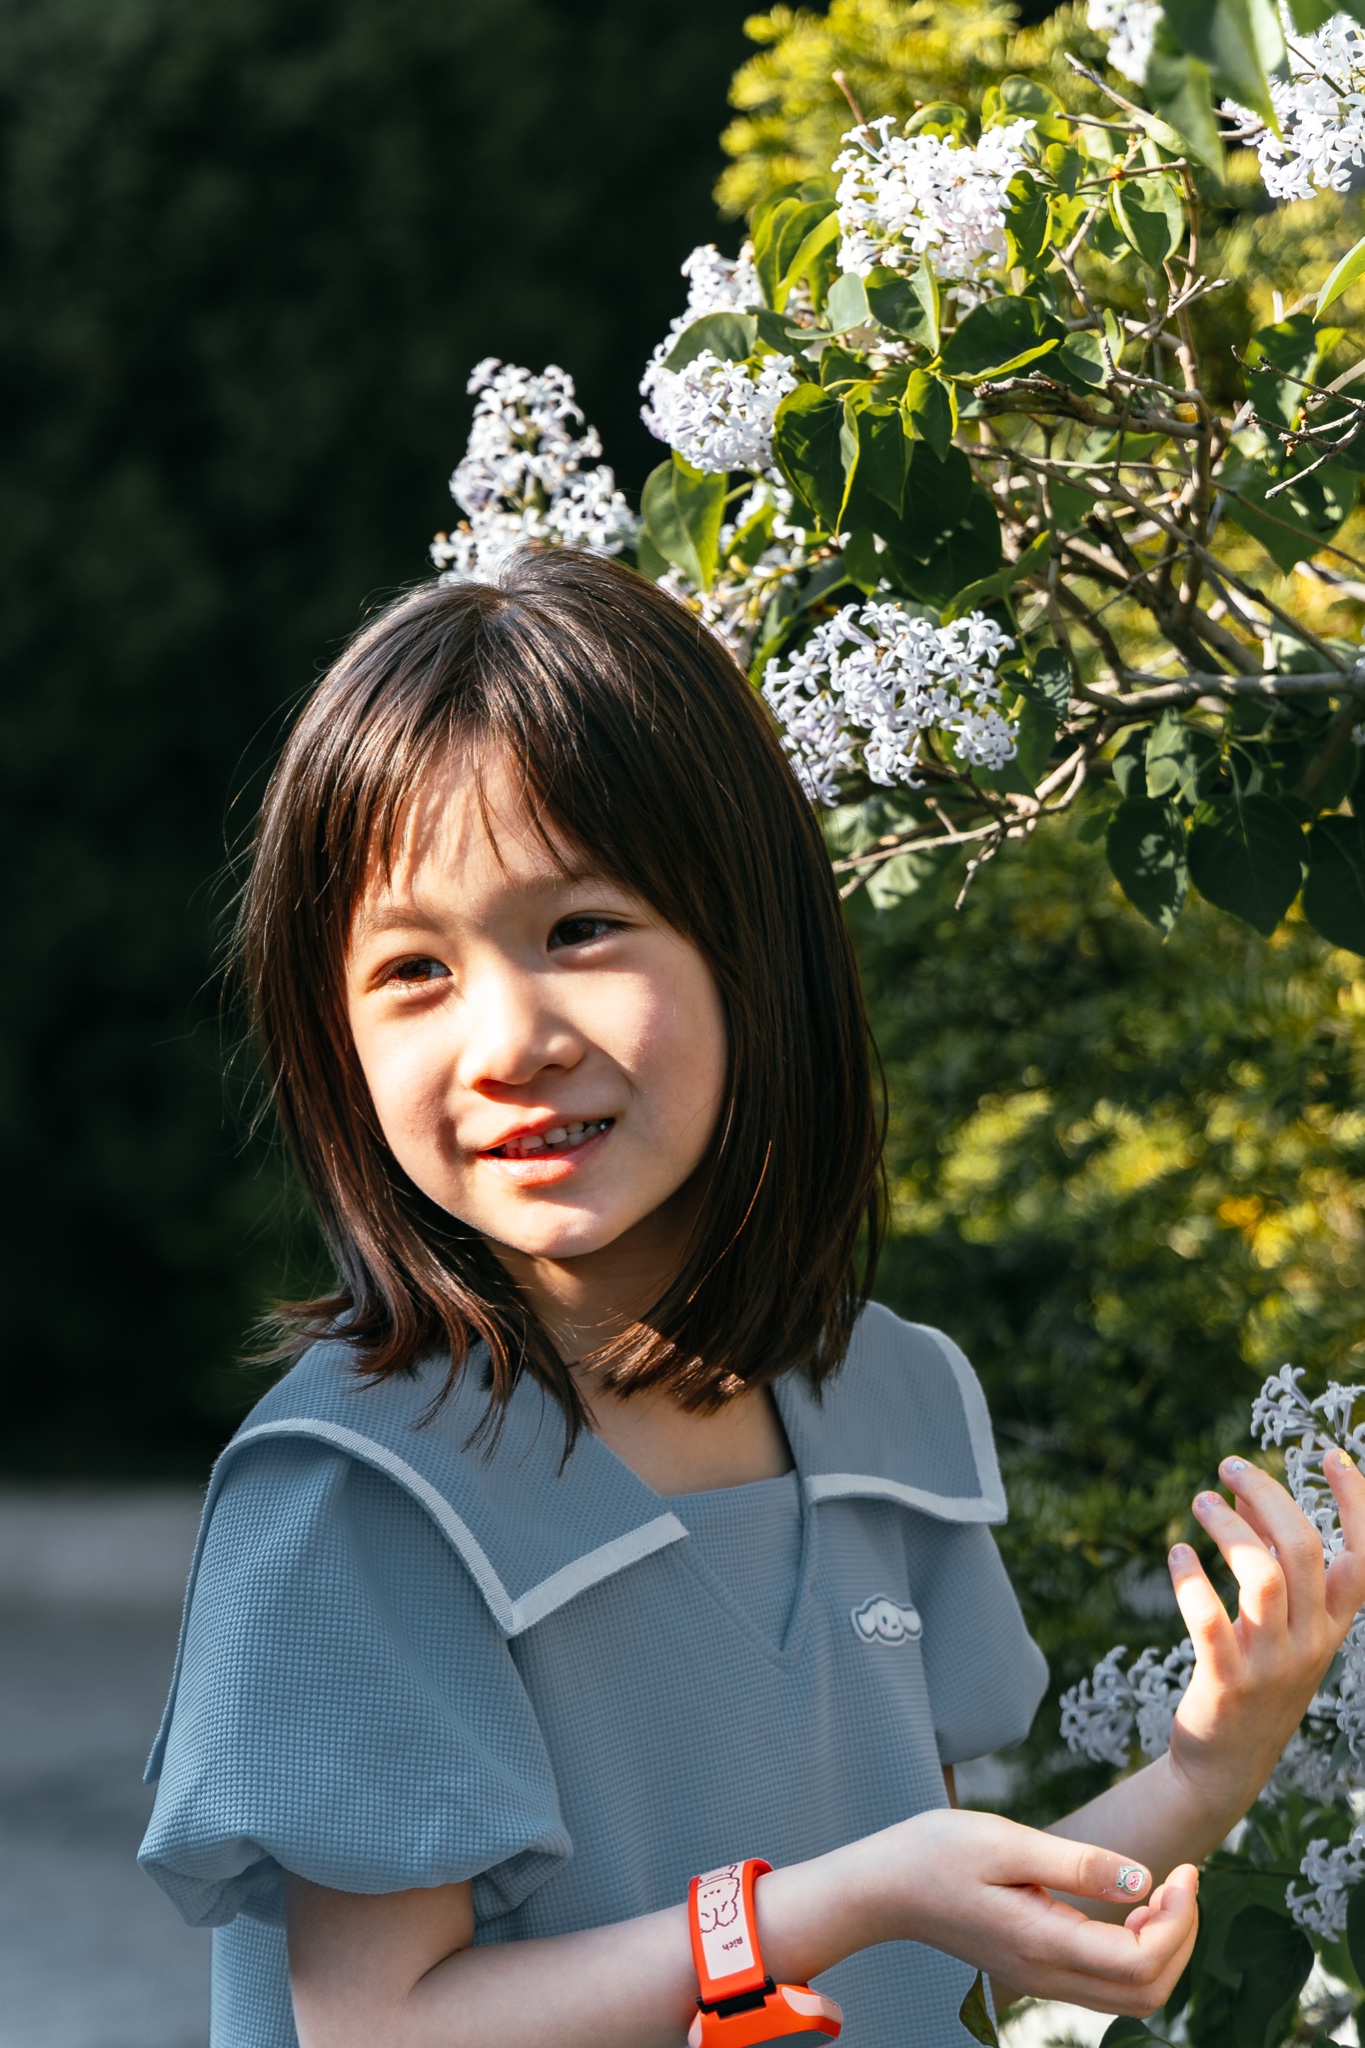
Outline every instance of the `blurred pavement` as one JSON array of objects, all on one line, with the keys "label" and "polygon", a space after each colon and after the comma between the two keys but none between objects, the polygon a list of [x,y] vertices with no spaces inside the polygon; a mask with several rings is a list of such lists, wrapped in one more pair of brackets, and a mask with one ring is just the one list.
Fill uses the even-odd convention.
[{"label": "blurred pavement", "polygon": [[0,2048],[206,2048],[208,2021],[208,1934],[185,1928],[169,1903],[132,1861],[152,1799],[140,1778],[167,1689],[200,1496],[191,1489],[93,1490],[0,1488]]}]

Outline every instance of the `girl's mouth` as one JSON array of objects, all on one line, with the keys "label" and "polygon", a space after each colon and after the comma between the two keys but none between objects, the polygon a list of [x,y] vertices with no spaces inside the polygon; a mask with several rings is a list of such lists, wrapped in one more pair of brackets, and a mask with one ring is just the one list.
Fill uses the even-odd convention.
[{"label": "girl's mouth", "polygon": [[481,1156],[491,1159],[517,1160],[561,1156],[571,1153],[611,1128],[614,1118],[606,1118],[565,1122],[545,1131],[515,1134],[501,1145],[488,1150]]}]

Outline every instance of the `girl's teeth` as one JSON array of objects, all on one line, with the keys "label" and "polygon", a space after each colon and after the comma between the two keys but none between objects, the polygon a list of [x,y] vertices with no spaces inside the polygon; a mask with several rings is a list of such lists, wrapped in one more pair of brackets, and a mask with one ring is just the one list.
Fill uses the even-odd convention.
[{"label": "girl's teeth", "polygon": [[512,1140],[502,1149],[503,1155],[512,1157],[525,1156],[580,1140],[587,1135],[594,1135],[607,1128],[610,1118],[572,1122],[566,1125],[553,1127],[542,1134],[529,1133],[519,1139]]}]

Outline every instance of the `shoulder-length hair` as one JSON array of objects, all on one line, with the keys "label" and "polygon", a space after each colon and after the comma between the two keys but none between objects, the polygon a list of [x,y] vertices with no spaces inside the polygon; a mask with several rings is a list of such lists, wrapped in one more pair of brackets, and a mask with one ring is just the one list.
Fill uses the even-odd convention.
[{"label": "shoulder-length hair", "polygon": [[355,910],[377,862],[391,863],[406,812],[424,779],[458,748],[476,761],[502,749],[519,767],[543,830],[644,900],[709,962],[723,1000],[729,1072],[692,1235],[678,1272],[647,1313],[584,1360],[617,1392],[662,1388],[696,1411],[791,1369],[817,1386],[840,1362],[868,1291],[882,1234],[884,1109],[873,1101],[871,1046],[856,965],[821,836],[758,699],[728,652],[681,606],[627,567],[560,547],[517,554],[495,582],[423,586],[388,606],[358,634],[304,707],[267,789],[239,925],[238,948],[273,1102],[340,1271],[335,1295],[281,1308],[285,1356],[322,1334],[341,1335],[364,1374],[380,1380],[448,1349],[452,1385],[479,1339],[487,1346],[491,1422],[527,1371],[563,1404],[571,1442],[585,1418],[571,1371],[487,1242],[420,1192],[398,1165],[381,1132],[347,1024],[343,974]]}]

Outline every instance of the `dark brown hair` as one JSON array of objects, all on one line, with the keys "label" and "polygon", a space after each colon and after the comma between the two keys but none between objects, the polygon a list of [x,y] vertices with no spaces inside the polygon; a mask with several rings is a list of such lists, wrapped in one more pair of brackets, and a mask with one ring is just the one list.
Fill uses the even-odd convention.
[{"label": "dark brown hair", "polygon": [[695,1227],[681,1270],[647,1315],[591,1355],[617,1391],[666,1386],[687,1408],[710,1408],[744,1385],[796,1368],[816,1385],[839,1364],[870,1282],[883,1227],[882,1114],[873,1103],[870,1044],[857,971],[821,836],[760,704],[734,661],[690,613],[629,568],[573,550],[548,549],[516,555],[495,584],[426,585],[389,606],[361,631],[309,700],[287,743],[266,796],[239,928],[239,949],[274,1104],[340,1270],[338,1294],[280,1311],[294,1349],[325,1331],[344,1335],[365,1374],[384,1378],[448,1347],[452,1384],[477,1339],[489,1347],[490,1417],[499,1414],[520,1374],[528,1370],[563,1403],[572,1437],[583,1417],[573,1378],[503,1266],[481,1238],[422,1194],[399,1167],[380,1131],[344,1015],[343,970],[354,911],[377,859],[390,861],[405,812],[424,777],[456,747],[508,750],[544,823],[603,874],[642,897],[707,959],[719,987],[728,1031],[729,1075]]}]

